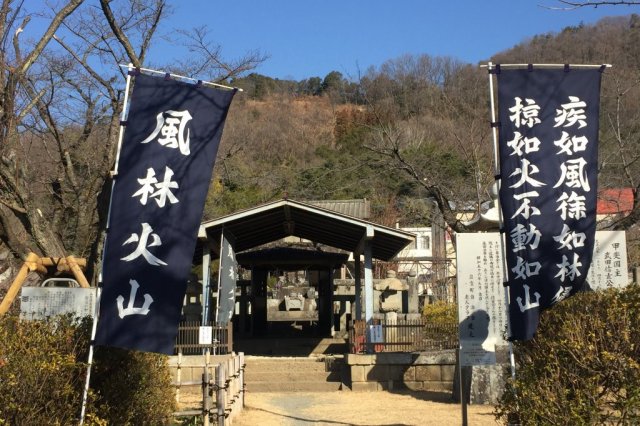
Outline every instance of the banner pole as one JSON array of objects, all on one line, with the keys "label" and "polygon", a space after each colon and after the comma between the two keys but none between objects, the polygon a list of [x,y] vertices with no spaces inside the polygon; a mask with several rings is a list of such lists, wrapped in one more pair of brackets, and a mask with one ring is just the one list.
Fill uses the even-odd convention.
[{"label": "banner pole", "polygon": [[[79,423],[80,426],[84,424],[88,394],[90,386],[90,379],[94,353],[94,343],[97,329],[97,325],[99,318],[99,308],[101,295],[102,275],[102,271],[100,271],[97,290],[95,311],[93,317],[87,366],[87,371],[83,393],[82,404]],[[110,224],[111,209],[113,190],[115,183],[123,138],[124,128],[124,123],[127,114],[128,98],[131,82],[131,74],[127,75],[122,113],[121,118],[114,169],[111,173],[112,183],[106,225],[107,232]],[[106,238],[102,254],[101,268],[103,269],[106,250]],[[129,70],[134,66],[129,63]]]},{"label": "banner pole", "polygon": [[[239,92],[243,92],[243,88],[229,86],[214,82],[210,81],[205,81],[177,74],[160,71],[147,68],[137,68],[138,70],[154,74],[162,75],[183,80],[189,80],[187,81],[197,82],[200,84],[213,86],[230,90],[236,90]],[[130,70],[133,64],[125,65],[120,63],[119,67],[129,67]]]},{"label": "banner pole", "polygon": [[[487,65],[489,80],[491,123],[493,147],[494,176],[496,177],[495,183],[496,183],[498,195],[499,195],[501,186],[500,171],[498,151],[498,136],[497,129],[495,125],[496,121],[494,92],[493,79],[491,72],[494,63],[490,62]],[[496,201],[498,209],[498,222],[500,230],[500,240],[502,259],[503,281],[507,279],[506,257],[503,230],[504,224],[500,202],[500,197],[498,196]],[[504,286],[504,300],[506,305],[507,333],[511,338],[511,330],[509,306],[509,290],[508,286]],[[509,356],[512,380],[515,380],[515,359],[513,349],[513,345],[510,340],[508,344],[509,350]]]},{"label": "banner pole", "polygon": [[[592,69],[596,68],[600,68],[603,66],[606,68],[610,68],[613,66],[610,64],[559,64],[541,63],[525,64],[521,63],[519,64],[515,63],[513,64],[500,64],[500,68],[526,68],[530,66],[534,67],[543,68],[560,68],[568,66],[571,68]],[[491,70],[493,66],[492,62],[488,62],[490,63],[480,65],[481,68],[487,68]]]},{"label": "banner pole", "polygon": [[222,272],[221,268],[222,260],[222,256],[224,244],[224,226],[221,232],[220,243],[220,258],[218,270],[217,288],[215,293],[216,295],[215,319],[215,324],[218,325],[220,318],[219,319],[220,301],[220,293]]},{"label": "banner pole", "polygon": [[86,412],[86,407],[88,399],[88,393],[90,385],[91,367],[92,369],[94,350],[94,342],[96,333],[99,310],[100,298],[101,294],[101,290],[98,286],[96,289],[96,300],[92,324],[89,351],[87,365],[87,371],[83,393],[82,402],[79,425],[83,425]]}]

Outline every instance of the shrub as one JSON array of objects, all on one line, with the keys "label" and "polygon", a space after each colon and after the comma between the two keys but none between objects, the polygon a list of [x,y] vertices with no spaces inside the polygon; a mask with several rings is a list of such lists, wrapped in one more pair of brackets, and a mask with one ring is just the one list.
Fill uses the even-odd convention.
[{"label": "shrub", "polygon": [[97,411],[100,417],[107,419],[109,424],[126,425],[160,425],[168,423],[175,408],[175,392],[171,384],[171,377],[166,356],[157,354],[129,351],[123,349],[104,347],[98,347],[96,351],[94,372],[92,376],[91,385],[98,399]]},{"label": "shrub", "polygon": [[[79,322],[68,316],[52,318],[42,321],[20,321],[16,315],[6,315],[0,318],[0,425],[24,426],[39,425],[62,425],[77,424],[80,411],[86,374],[86,365],[91,324],[89,317]],[[119,425],[156,425],[167,424],[174,409],[175,399],[166,356],[128,351],[114,348],[98,347],[96,353],[85,422],[86,426]]]},{"label": "shrub", "polygon": [[436,301],[435,303],[423,305],[423,316],[429,324],[440,325],[445,325],[458,324],[457,305],[440,301]]},{"label": "shrub", "polygon": [[458,344],[458,322],[457,305],[438,301],[432,304],[428,304],[423,307],[423,316],[427,323],[424,332],[424,339],[429,342],[429,347],[433,349],[449,349],[456,348]]},{"label": "shrub", "polygon": [[517,363],[516,381],[509,380],[504,393],[496,407],[496,418],[518,422],[525,425],[588,424],[639,424],[640,418],[640,286],[632,285],[625,289],[576,295],[543,314],[541,323],[535,338],[527,342],[520,342],[514,345]]},{"label": "shrub", "polygon": [[80,412],[86,365],[81,361],[82,357],[86,359],[89,337],[89,324],[87,320],[79,324],[69,316],[43,321],[20,321],[15,315],[7,315],[0,318],[0,425],[4,422],[9,425],[66,424],[76,424]]}]

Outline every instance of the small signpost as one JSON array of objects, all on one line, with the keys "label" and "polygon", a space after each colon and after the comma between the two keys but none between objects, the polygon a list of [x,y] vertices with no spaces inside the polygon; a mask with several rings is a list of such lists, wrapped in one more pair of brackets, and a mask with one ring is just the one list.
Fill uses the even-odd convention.
[{"label": "small signpost", "polygon": [[72,288],[50,287],[23,287],[21,291],[20,305],[21,309],[20,318],[23,320],[43,320],[49,317],[60,315],[71,314],[77,317],[93,316],[95,312],[96,298],[96,288]]},{"label": "small signpost", "polygon": [[213,333],[213,327],[211,326],[200,326],[199,329],[199,344],[202,345],[211,345],[213,341],[213,337],[212,339]]}]

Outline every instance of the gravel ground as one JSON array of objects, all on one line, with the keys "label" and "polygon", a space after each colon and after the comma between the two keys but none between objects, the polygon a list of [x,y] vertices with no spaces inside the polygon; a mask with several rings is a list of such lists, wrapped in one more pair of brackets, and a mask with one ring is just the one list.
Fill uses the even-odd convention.
[{"label": "gravel ground", "polygon": [[[417,425],[461,425],[461,405],[450,402],[450,394],[420,392],[416,393],[364,392],[338,391],[336,392],[298,393],[247,393],[245,400],[245,409],[233,421],[233,426],[280,425],[284,426],[315,425],[394,426]],[[468,424],[473,426],[496,425],[491,406],[468,406]]]}]

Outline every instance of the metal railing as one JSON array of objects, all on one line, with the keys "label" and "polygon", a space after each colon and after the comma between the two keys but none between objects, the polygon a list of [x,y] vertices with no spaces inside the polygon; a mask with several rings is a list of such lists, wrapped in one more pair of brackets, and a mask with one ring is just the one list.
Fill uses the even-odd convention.
[{"label": "metal railing", "polygon": [[458,323],[444,324],[432,324],[423,319],[416,320],[399,320],[395,321],[373,320],[375,329],[373,342],[367,343],[366,334],[366,323],[362,320],[353,320],[349,335],[349,353],[403,352],[420,352],[433,350],[454,349],[458,347]]},{"label": "metal railing", "polygon": [[209,353],[219,355],[230,354],[233,350],[233,328],[231,322],[224,326],[216,325],[212,323],[206,324],[212,327],[212,344],[199,344],[200,328],[203,324],[199,321],[184,321],[179,324],[179,328],[174,349],[175,354],[181,353],[185,355],[194,355],[203,354],[204,350],[209,349]]}]

